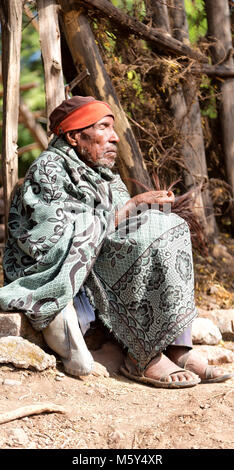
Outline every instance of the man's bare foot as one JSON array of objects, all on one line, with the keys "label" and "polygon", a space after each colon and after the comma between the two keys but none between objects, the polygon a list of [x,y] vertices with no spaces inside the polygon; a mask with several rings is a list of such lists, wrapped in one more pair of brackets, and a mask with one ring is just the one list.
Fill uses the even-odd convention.
[{"label": "man's bare foot", "polygon": [[226,374],[220,367],[210,366],[208,365],[208,361],[200,354],[196,351],[192,349],[182,346],[175,346],[173,345],[168,347],[166,353],[169,359],[179,366],[198,375],[203,383],[222,382],[232,377],[234,374]]},{"label": "man's bare foot", "polygon": [[120,369],[125,376],[134,380],[145,383],[151,384],[156,387],[173,388],[180,388],[189,387],[197,385],[200,381],[199,377],[194,373],[180,368],[176,365],[168,358],[163,354],[159,353],[154,359],[153,358],[142,373],[137,367],[137,363],[134,359],[129,356],[125,359],[125,364]]},{"label": "man's bare foot", "polygon": [[160,354],[152,360],[144,372],[144,376],[150,378],[157,380],[162,380],[166,382],[181,382],[194,381],[198,376],[194,373],[189,371],[183,370],[179,370],[176,364],[169,359],[168,357],[163,354]]}]

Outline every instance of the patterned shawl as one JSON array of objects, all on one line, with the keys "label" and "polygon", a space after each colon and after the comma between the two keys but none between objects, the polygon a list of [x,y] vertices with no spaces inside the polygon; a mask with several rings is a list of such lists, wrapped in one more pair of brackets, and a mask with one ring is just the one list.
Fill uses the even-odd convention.
[{"label": "patterned shawl", "polygon": [[5,285],[0,290],[0,306],[2,310],[18,310],[26,313],[34,328],[39,330],[47,326],[57,313],[64,308],[79,290],[85,281],[96,259],[104,240],[112,218],[112,197],[109,182],[114,179],[114,174],[109,169],[101,168],[94,170],[88,167],[79,159],[76,153],[63,139],[57,137],[52,140],[47,150],[42,153],[28,170],[23,185],[17,190],[13,199],[9,215],[9,238],[6,245],[3,262]]}]

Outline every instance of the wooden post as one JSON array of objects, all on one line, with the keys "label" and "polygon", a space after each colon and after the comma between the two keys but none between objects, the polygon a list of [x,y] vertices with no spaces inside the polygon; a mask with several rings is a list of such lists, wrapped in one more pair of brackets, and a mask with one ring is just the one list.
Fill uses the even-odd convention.
[{"label": "wooden post", "polygon": [[22,0],[2,0],[0,4],[0,14],[2,30],[2,75],[4,91],[3,100],[3,119],[2,142],[2,175],[4,190],[5,214],[5,218],[6,236],[7,234],[7,226],[10,198],[13,189],[18,180],[18,161],[17,150],[18,128],[19,96],[20,68],[21,29],[22,25]]},{"label": "wooden post", "polygon": [[137,180],[151,187],[152,185],[147,169],[130,125],[118,99],[109,77],[106,71],[92,32],[88,21],[82,11],[74,10],[69,6],[67,1],[60,0],[62,11],[61,22],[72,57],[78,73],[87,68],[91,76],[82,82],[82,87],[84,94],[93,96],[98,99],[108,102],[115,116],[115,129],[120,139],[119,148],[119,156],[118,167],[121,177],[125,181],[131,194],[141,192],[140,186],[125,180],[130,177]]},{"label": "wooden post", "polygon": [[61,61],[60,34],[58,20],[58,6],[56,0],[37,0],[39,20],[39,35],[43,61],[45,77],[46,108],[47,120],[47,128],[49,131],[49,122],[48,117],[54,109],[57,106],[65,99],[63,75]]},{"label": "wooden post", "polygon": [[[208,28],[208,35],[213,44],[211,50],[213,63],[221,63],[231,68],[234,66],[234,62],[232,52],[232,39],[230,13],[228,0],[216,0],[215,2],[211,0],[205,0],[205,5],[207,14]],[[234,198],[234,78],[231,78],[224,81],[219,81],[218,84],[221,93],[219,114],[222,133],[222,137],[224,156],[226,168],[227,178],[232,190],[233,196]],[[233,201],[231,214],[232,222],[232,231],[234,236],[234,203]]]},{"label": "wooden post", "polygon": [[[188,189],[203,181],[207,183],[208,177],[203,136],[199,103],[196,94],[196,88],[192,77],[187,87],[178,84],[174,89],[170,89],[169,103],[175,120],[175,124],[181,136],[183,141],[181,149],[184,164],[186,168],[184,174],[185,184]],[[155,23],[154,25],[162,29],[169,34],[174,30],[176,37],[181,43],[185,42],[189,45],[188,30],[187,23],[183,0],[175,0],[171,17],[169,21],[169,14],[166,3],[162,4],[156,0],[150,0],[150,5]],[[216,235],[217,229],[211,200],[207,190],[202,193],[199,192],[195,198],[195,210],[203,224],[207,236],[212,238]],[[171,25],[171,30],[168,26]]]},{"label": "wooden post", "polygon": [[[197,95],[196,85],[192,76],[188,83],[184,83],[182,89],[177,92],[183,94],[180,99],[181,109],[177,107],[173,109],[181,126],[181,130],[185,138],[183,148],[184,159],[188,170],[185,176],[187,187],[191,186],[202,181],[209,183],[203,132],[202,127],[200,107]],[[189,44],[188,24],[185,9],[184,0],[175,0],[173,11],[171,14],[171,22],[175,38],[181,42]],[[217,236],[218,231],[214,215],[212,200],[208,188],[198,196],[197,205],[201,207],[200,212],[203,217],[203,221],[206,233],[211,239]],[[172,93],[172,106],[179,103],[174,103],[174,98]]]}]

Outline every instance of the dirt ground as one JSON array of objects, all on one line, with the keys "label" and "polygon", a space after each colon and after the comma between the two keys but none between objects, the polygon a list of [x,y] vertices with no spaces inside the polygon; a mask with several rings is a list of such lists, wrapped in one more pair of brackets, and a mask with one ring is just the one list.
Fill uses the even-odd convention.
[{"label": "dirt ground", "polygon": [[[233,379],[221,384],[200,384],[195,387],[176,390],[157,389],[130,381],[119,374],[111,359],[110,349],[116,349],[118,358],[121,356],[117,346],[106,343],[102,349],[110,359],[105,363],[110,377],[87,376],[80,380],[63,374],[61,365],[58,360],[57,369],[49,369],[43,372],[37,372],[26,370],[17,370],[9,365],[1,366],[0,377],[20,382],[20,384],[0,386],[0,412],[12,410],[23,406],[47,402],[60,404],[68,411],[64,414],[56,413],[46,413],[26,417],[0,425],[0,449],[22,448],[32,449],[169,449],[232,449],[234,444],[233,421]],[[233,364],[227,364],[224,369],[234,371]],[[96,352],[95,357],[99,359],[100,352]]]},{"label": "dirt ground", "polygon": [[[109,376],[89,376],[78,379],[64,374],[62,363],[58,359],[56,368],[40,372],[18,369],[9,364],[0,364],[0,407],[1,413],[17,409],[23,406],[48,402],[61,405],[66,409],[65,414],[54,412],[23,417],[0,425],[0,449],[175,449],[233,449],[234,442],[233,415],[233,392],[234,378],[220,384],[200,384],[191,388],[171,390],[159,389],[133,382],[120,375],[119,366],[122,360],[122,353],[119,346],[115,343],[109,341],[93,353],[95,361],[105,366]],[[209,309],[215,304],[221,308],[231,308],[233,304],[233,279],[230,274],[222,276],[229,271],[224,261],[217,260],[210,263],[206,260],[197,259],[196,276],[198,303]],[[222,365],[225,370],[234,372],[234,363]],[[223,342],[223,347],[234,350],[234,342]],[[216,287],[211,296],[210,279]],[[1,383],[6,379],[14,382]],[[229,241],[229,254],[231,245]],[[222,284],[220,275],[224,281]]]}]

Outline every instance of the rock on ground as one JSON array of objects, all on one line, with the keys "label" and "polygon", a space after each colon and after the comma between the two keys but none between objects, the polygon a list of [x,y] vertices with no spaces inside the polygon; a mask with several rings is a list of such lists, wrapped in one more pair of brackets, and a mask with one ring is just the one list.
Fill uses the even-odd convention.
[{"label": "rock on ground", "polygon": [[38,346],[21,337],[13,336],[8,336],[0,338],[0,363],[11,363],[15,366],[21,368],[34,368],[39,371],[45,370],[49,367],[56,367],[56,360],[54,356],[46,353]]},{"label": "rock on ground", "polygon": [[43,347],[45,344],[42,333],[37,332],[33,329],[24,313],[16,312],[11,313],[9,312],[0,312],[0,337],[11,336],[21,336],[35,344],[39,346]]},{"label": "rock on ground", "polygon": [[205,357],[210,365],[218,365],[226,363],[230,363],[234,362],[234,354],[231,350],[224,347],[217,346],[203,345],[198,345],[200,346],[195,346],[195,349]]},{"label": "rock on ground", "polygon": [[216,325],[219,329],[222,335],[223,339],[229,341],[233,341],[234,339],[234,309],[221,309],[205,310],[200,308],[199,307],[198,312],[199,317],[204,318],[208,318],[212,320]]},{"label": "rock on ground", "polygon": [[193,321],[192,328],[192,336],[193,344],[199,344],[216,345],[222,340],[222,336],[220,331],[218,327],[213,323],[213,321],[207,318],[202,318],[198,317]]}]

